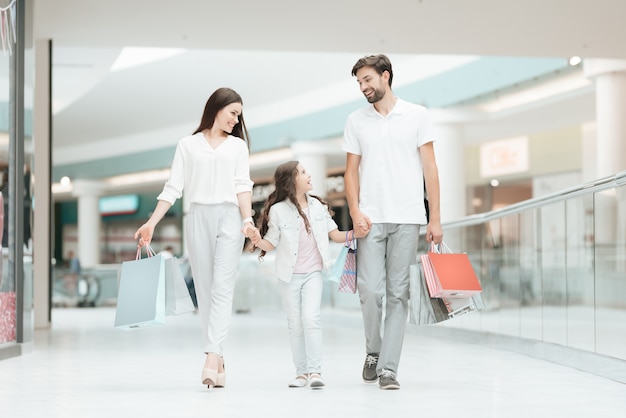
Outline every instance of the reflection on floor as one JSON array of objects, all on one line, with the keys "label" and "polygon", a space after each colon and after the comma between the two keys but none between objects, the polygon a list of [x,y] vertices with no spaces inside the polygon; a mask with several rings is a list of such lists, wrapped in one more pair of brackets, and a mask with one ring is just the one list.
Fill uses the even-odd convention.
[{"label": "reflection on floor", "polygon": [[477,417],[622,417],[626,408],[626,384],[509,351],[499,350],[475,343],[459,342],[410,331],[406,335],[398,379],[403,387],[398,391],[382,391],[375,385],[364,384],[360,377],[364,356],[363,335],[359,312],[352,310],[325,310],[323,316],[325,389],[315,391],[305,388],[287,388],[294,375],[286,332],[286,321],[281,311],[268,309],[233,316],[225,353],[227,377],[225,389],[208,389],[200,383],[200,370],[203,363],[197,314],[187,314],[170,318],[164,327],[124,331],[113,328],[114,308],[54,309],[52,330],[36,332],[32,352],[0,362],[0,415],[7,418],[40,416],[47,417],[252,417],[261,414],[274,417]]}]

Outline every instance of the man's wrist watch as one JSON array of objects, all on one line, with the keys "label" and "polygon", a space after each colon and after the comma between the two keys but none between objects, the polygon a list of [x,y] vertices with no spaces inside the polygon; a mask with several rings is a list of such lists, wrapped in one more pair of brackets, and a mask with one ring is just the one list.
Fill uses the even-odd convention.
[{"label": "man's wrist watch", "polygon": [[244,221],[242,223],[244,227],[247,224],[245,223],[250,223],[254,224],[253,218],[252,217],[248,217],[242,220]]}]

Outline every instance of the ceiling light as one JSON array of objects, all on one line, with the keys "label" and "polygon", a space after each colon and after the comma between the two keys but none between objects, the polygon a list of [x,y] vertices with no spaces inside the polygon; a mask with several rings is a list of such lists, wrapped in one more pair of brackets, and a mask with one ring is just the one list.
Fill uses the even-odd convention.
[{"label": "ceiling light", "polygon": [[146,64],[174,56],[182,53],[186,51],[185,49],[167,48],[148,48],[124,47],[111,68],[111,72],[134,67]]},{"label": "ceiling light", "polygon": [[575,66],[581,63],[582,61],[582,59],[578,56],[574,56],[569,59],[569,65],[574,66]]},{"label": "ceiling light", "polygon": [[168,169],[154,170],[136,173],[121,175],[108,178],[104,181],[110,186],[119,186],[142,185],[154,183],[163,183],[169,178],[170,170],[168,167]]},{"label": "ceiling light", "polygon": [[524,105],[576,90],[591,85],[591,81],[578,71],[576,73],[561,77],[521,91],[504,95],[486,103],[479,107],[484,111],[491,113],[497,112]]}]

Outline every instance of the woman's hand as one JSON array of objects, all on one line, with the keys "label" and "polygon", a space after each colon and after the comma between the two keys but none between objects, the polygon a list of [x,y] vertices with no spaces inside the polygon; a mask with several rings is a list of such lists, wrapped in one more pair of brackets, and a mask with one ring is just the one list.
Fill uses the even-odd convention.
[{"label": "woman's hand", "polygon": [[241,231],[247,238],[251,238],[251,237],[256,229],[256,228],[253,223],[249,222],[246,222]]},{"label": "woman's hand", "polygon": [[151,224],[146,223],[139,228],[134,234],[134,238],[139,240],[138,243],[138,247],[142,247],[150,244],[153,234],[154,230],[154,226],[150,225]]}]

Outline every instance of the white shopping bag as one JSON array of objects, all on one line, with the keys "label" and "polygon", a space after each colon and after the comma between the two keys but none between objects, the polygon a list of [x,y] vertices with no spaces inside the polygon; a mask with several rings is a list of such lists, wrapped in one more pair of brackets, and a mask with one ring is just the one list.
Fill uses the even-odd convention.
[{"label": "white shopping bag", "polygon": [[179,315],[183,313],[192,312],[196,309],[191,298],[188,288],[183,275],[180,269],[179,260],[175,257],[165,259],[165,316]]},{"label": "white shopping bag", "polygon": [[161,325],[165,324],[165,259],[160,255],[153,255],[148,247],[148,258],[141,258],[141,251],[139,247],[136,260],[122,262],[118,292],[115,322],[115,328],[134,328]]}]

